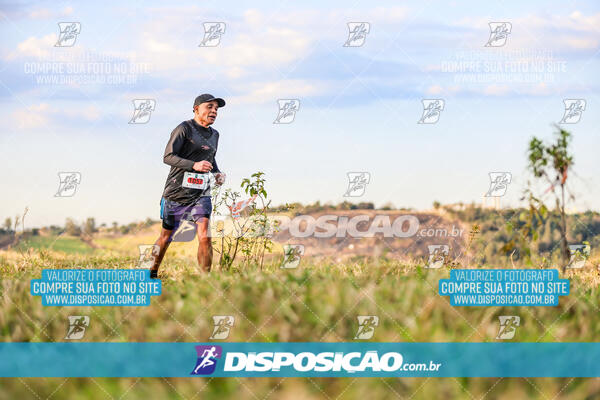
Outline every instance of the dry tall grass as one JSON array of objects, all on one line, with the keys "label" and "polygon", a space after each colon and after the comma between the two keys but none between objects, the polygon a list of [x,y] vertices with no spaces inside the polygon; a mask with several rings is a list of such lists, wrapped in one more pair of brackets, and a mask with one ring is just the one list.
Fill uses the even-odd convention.
[{"label": "dry tall grass", "polygon": [[[496,341],[499,315],[519,315],[521,319],[514,341],[534,342],[579,341],[596,341],[600,332],[598,273],[590,268],[572,272],[571,295],[561,298],[559,307],[451,307],[447,298],[436,295],[438,279],[448,277],[448,269],[429,270],[413,265],[387,259],[350,261],[340,265],[329,261],[304,259],[296,270],[282,270],[274,259],[262,271],[255,267],[236,268],[230,272],[214,271],[208,275],[199,272],[192,254],[174,252],[168,254],[163,267],[163,294],[148,307],[42,307],[40,298],[29,295],[29,279],[40,277],[42,268],[131,268],[136,262],[135,254],[127,255],[114,251],[96,252],[92,255],[65,254],[46,250],[33,250],[26,252],[0,251],[0,335],[3,342],[20,341],[51,342],[64,340],[68,315],[89,315],[91,320],[83,341],[108,342],[207,342],[212,331],[211,315],[235,315],[235,324],[228,341],[352,341],[357,329],[357,315],[379,315],[380,321],[372,341],[431,342],[479,342]],[[171,379],[149,378],[30,378],[26,379],[1,379],[0,398],[102,399],[107,398],[140,399],[156,398],[217,399],[235,395],[237,399],[358,398],[405,398],[420,399],[443,398],[594,398],[600,391],[599,381],[588,379],[473,378],[337,379],[215,379],[192,378]]]}]

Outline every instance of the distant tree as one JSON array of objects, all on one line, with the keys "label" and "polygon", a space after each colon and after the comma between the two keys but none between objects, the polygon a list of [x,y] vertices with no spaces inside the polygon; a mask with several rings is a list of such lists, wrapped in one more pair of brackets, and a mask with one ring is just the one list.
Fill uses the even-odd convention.
[{"label": "distant tree", "polygon": [[67,234],[74,236],[80,236],[81,234],[81,228],[77,225],[73,219],[67,217],[65,225],[65,230]]},{"label": "distant tree", "polygon": [[[569,168],[574,164],[573,157],[569,152],[569,146],[571,139],[571,134],[558,126],[556,126],[555,139],[554,143],[545,144],[543,141],[535,137],[530,140],[528,152],[528,168],[537,180],[541,180],[550,185],[543,194],[552,193],[555,201],[555,208],[560,217],[560,222],[558,226],[560,234],[561,253],[563,260],[563,271],[568,263],[570,256],[567,238],[567,221],[565,209],[567,200],[567,181]],[[541,199],[533,194],[530,189],[528,198],[531,207],[538,209],[542,208],[546,208]],[[570,198],[575,199],[571,194]]]},{"label": "distant tree", "polygon": [[385,210],[387,211],[395,209],[395,206],[390,202],[386,202],[381,208],[381,210]]},{"label": "distant tree", "polygon": [[353,206],[350,202],[346,201],[343,202],[338,204],[336,208],[336,210],[347,210],[352,209],[352,205]]},{"label": "distant tree", "polygon": [[9,216],[8,218],[6,218],[3,225],[5,230],[9,232],[12,230],[12,220]]},{"label": "distant tree", "polygon": [[83,230],[85,234],[90,235],[95,232],[97,232],[95,220],[94,218],[87,218],[84,225],[84,229]]},{"label": "distant tree", "polygon": [[439,201],[434,201],[433,204],[433,208],[436,210],[440,208],[441,204]]},{"label": "distant tree", "polygon": [[49,228],[52,235],[57,235],[64,231],[62,227],[55,225],[51,225]]},{"label": "distant tree", "polygon": [[361,202],[355,207],[358,209],[374,209],[374,203],[370,202]]},{"label": "distant tree", "polygon": [[114,233],[118,233],[119,232],[118,225],[118,224],[115,220],[112,224],[112,229]]}]

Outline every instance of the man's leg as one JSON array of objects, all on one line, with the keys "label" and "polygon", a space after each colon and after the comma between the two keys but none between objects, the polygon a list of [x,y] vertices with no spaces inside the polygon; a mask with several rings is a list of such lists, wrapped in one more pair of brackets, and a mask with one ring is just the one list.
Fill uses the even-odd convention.
[{"label": "man's leg", "polygon": [[210,272],[212,264],[212,244],[210,235],[209,218],[204,217],[199,219],[196,223],[198,228],[197,231],[198,239],[199,243],[197,256],[200,267],[204,269],[205,272]]},{"label": "man's leg", "polygon": [[173,230],[168,230],[163,227],[161,230],[160,235],[155,244],[155,245],[159,246],[159,254],[155,257],[153,265],[151,269],[150,268],[151,277],[157,277],[159,267],[171,241],[170,239],[172,234]]}]

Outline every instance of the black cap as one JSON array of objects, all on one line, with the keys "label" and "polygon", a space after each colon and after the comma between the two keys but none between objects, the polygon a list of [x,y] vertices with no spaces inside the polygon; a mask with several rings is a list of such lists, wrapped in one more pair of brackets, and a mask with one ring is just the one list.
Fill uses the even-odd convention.
[{"label": "black cap", "polygon": [[216,98],[210,94],[203,94],[196,97],[196,98],[194,102],[194,108],[198,105],[202,103],[213,101],[217,101],[219,107],[224,107],[226,103],[225,102],[222,98]]}]

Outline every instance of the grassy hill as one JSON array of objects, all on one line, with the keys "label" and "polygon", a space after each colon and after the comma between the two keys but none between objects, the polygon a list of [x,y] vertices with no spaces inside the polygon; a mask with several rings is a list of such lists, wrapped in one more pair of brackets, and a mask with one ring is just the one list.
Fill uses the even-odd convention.
[{"label": "grassy hill", "polygon": [[[29,294],[29,279],[39,278],[43,268],[131,268],[137,264],[138,245],[154,243],[161,224],[143,224],[131,229],[99,232],[87,238],[54,234],[21,236],[17,244],[0,252],[0,334],[3,341],[63,342],[69,315],[88,315],[91,321],[84,341],[207,342],[213,329],[211,315],[235,315],[235,324],[228,341],[352,341],[357,329],[357,315],[378,315],[381,321],[371,340],[409,342],[496,342],[500,315],[518,315],[522,319],[513,342],[597,341],[600,334],[598,248],[600,244],[600,216],[596,213],[570,214],[569,242],[589,241],[593,251],[586,268],[566,272],[571,281],[571,295],[562,298],[558,307],[451,307],[447,298],[437,295],[437,282],[450,274],[447,266],[438,270],[423,269],[429,244],[448,243],[461,266],[528,266],[515,249],[508,246],[525,219],[525,210],[493,210],[466,206],[421,212],[392,210],[309,210],[315,218],[325,212],[350,217],[359,213],[418,216],[422,228],[449,229],[455,225],[464,231],[460,237],[366,238],[293,238],[285,231],[276,236],[273,251],[262,270],[256,266],[238,264],[228,271],[213,270],[210,275],[201,274],[196,263],[197,241],[172,244],[161,269],[164,293],[148,307],[41,307],[41,300]],[[228,395],[241,399],[394,398],[428,399],[435,398],[486,398],[592,399],[600,396],[600,381],[589,379],[508,378],[384,378],[286,379],[152,378],[35,378],[27,379],[0,379],[0,399],[28,398],[85,399],[123,398],[128,399],[218,399]],[[530,243],[540,262],[557,260],[555,222],[551,217],[539,228],[539,239]],[[305,244],[306,253],[297,269],[281,270],[282,243]]]}]

